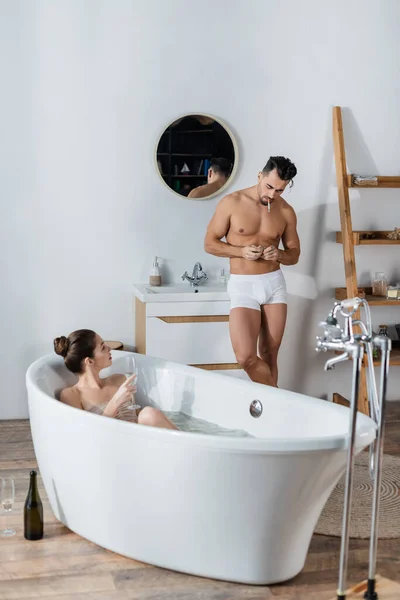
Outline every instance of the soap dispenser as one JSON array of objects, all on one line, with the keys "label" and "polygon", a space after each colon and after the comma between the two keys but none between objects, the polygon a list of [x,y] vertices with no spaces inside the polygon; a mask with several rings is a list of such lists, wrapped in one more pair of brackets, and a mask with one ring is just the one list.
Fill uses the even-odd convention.
[{"label": "soap dispenser", "polygon": [[222,268],[220,272],[219,279],[219,283],[222,284],[226,284],[227,282],[227,276],[225,274],[225,269]]},{"label": "soap dispenser", "polygon": [[149,280],[149,284],[152,286],[160,286],[161,284],[161,274],[160,269],[158,264],[157,255],[154,260],[152,269],[150,275]]}]

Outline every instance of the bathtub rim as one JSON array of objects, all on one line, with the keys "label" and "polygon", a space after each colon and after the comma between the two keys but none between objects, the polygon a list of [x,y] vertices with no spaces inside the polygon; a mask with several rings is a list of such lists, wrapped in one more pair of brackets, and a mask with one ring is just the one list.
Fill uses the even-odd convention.
[{"label": "bathtub rim", "polygon": [[[39,386],[35,378],[36,373],[43,365],[62,364],[64,359],[53,354],[47,354],[34,361],[27,369],[25,378],[28,395],[29,418],[30,420],[30,398],[31,392],[48,402],[52,402],[57,411],[75,411],[79,411],[81,418],[98,419],[98,426],[107,427],[110,432],[112,427],[120,433],[131,434],[133,426],[136,436],[165,443],[180,443],[187,445],[200,446],[216,450],[234,451],[248,453],[265,453],[284,454],[320,451],[332,451],[348,449],[348,433],[340,435],[323,436],[308,438],[304,437],[278,438],[269,439],[265,438],[223,436],[172,430],[140,425],[88,412],[65,404],[44,392]],[[357,421],[362,424],[356,435],[356,448],[361,449],[370,445],[375,438],[377,427],[371,418],[358,412]],[[143,355],[156,362],[158,367],[166,368],[170,367],[183,374],[193,375],[194,367]],[[225,378],[226,376],[218,373],[204,372],[202,377]],[[343,412],[347,411],[350,420],[350,412],[348,408],[336,404],[334,409]],[[129,352],[111,351],[113,360]],[[260,390],[265,391],[265,385],[252,382],[252,385],[260,386]],[[249,383],[239,379],[235,380],[240,386]],[[316,401],[324,402],[326,401],[315,398]],[[309,395],[305,398],[314,398]]]}]

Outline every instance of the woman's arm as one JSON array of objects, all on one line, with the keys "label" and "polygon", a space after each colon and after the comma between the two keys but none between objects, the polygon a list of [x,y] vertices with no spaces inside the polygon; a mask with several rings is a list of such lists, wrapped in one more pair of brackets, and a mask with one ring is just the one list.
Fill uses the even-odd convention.
[{"label": "woman's arm", "polygon": [[103,412],[103,416],[114,417],[116,416],[121,405],[128,401],[131,401],[136,391],[136,385],[133,384],[133,381],[136,377],[136,373],[127,378],[126,380],[124,376],[117,376],[120,377],[124,377],[124,381],[120,386],[117,391],[108,403],[104,411]]}]

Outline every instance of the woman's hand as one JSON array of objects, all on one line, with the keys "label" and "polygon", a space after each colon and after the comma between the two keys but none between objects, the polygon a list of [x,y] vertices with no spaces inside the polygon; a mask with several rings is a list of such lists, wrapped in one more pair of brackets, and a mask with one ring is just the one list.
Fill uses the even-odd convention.
[{"label": "woman's hand", "polygon": [[119,388],[107,405],[103,413],[104,416],[114,417],[117,413],[120,406],[129,401],[133,401],[133,394],[137,391],[136,382],[136,374],[133,374],[124,381]]}]

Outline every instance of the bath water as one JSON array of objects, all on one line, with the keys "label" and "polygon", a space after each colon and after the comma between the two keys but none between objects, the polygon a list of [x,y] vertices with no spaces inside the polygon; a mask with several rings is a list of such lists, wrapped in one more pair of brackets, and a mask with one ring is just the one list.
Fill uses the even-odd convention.
[{"label": "bath water", "polygon": [[186,432],[201,433],[208,435],[228,436],[239,437],[255,437],[252,436],[244,430],[238,429],[231,429],[223,427],[205,420],[193,417],[177,411],[163,411],[166,417],[172,421],[179,429]]}]

